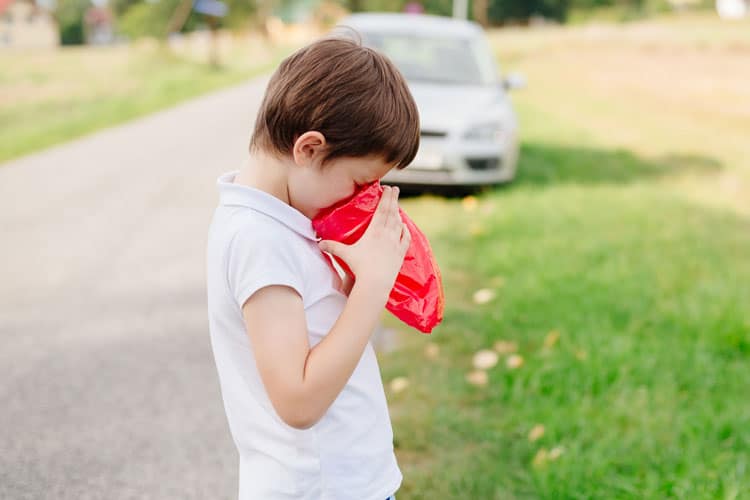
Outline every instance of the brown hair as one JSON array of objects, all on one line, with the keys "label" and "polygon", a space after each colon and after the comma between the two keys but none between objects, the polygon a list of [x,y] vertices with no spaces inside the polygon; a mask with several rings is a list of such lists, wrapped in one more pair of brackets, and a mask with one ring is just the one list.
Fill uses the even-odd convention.
[{"label": "brown hair", "polygon": [[282,61],[270,80],[256,120],[250,146],[281,157],[290,156],[297,137],[307,131],[319,131],[326,139],[326,153],[322,164],[339,157],[380,156],[401,170],[414,160],[419,145],[420,129],[417,107],[404,78],[395,66],[385,55],[363,46],[360,41],[339,37],[330,37],[319,40],[300,49]]}]

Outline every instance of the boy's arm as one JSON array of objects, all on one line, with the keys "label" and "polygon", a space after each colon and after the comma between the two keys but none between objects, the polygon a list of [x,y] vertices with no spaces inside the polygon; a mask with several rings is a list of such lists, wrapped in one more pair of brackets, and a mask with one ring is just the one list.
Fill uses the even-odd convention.
[{"label": "boy's arm", "polygon": [[325,413],[344,387],[359,362],[369,339],[376,326],[387,299],[387,294],[369,291],[363,287],[354,286],[344,309],[328,335],[311,350],[309,346],[304,311],[301,297],[291,288],[283,286],[270,286],[257,291],[243,306],[243,315],[256,356],[256,361],[261,377],[270,399],[279,416],[290,426],[304,430],[315,424]]},{"label": "boy's arm", "polygon": [[304,428],[309,420],[305,399],[302,394],[302,385],[305,362],[310,350],[302,298],[293,288],[278,285],[262,288],[254,293],[243,305],[242,312],[247,332],[254,350],[257,368],[270,400],[281,419],[291,426],[297,428]]},{"label": "boy's arm", "polygon": [[350,276],[346,273],[344,273],[344,277],[342,279],[342,292],[347,296],[349,296],[354,285],[355,279]]},{"label": "boy's arm", "polygon": [[366,233],[356,244],[349,246],[334,242],[321,242],[321,249],[338,255],[348,262],[358,277],[350,293],[345,307],[330,331],[314,348],[310,350],[302,298],[292,287],[276,285],[261,288],[246,301],[242,309],[247,330],[254,348],[259,372],[273,405],[280,417],[292,427],[303,429],[309,428],[321,418],[340,393],[356,367],[384,308],[410,241],[408,230],[401,222],[397,203],[398,190],[386,189]]}]

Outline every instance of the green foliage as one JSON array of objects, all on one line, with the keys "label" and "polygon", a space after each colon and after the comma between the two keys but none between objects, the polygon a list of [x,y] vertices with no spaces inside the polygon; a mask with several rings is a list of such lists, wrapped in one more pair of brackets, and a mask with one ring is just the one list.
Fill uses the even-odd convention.
[{"label": "green foliage", "polygon": [[[522,20],[527,19],[532,15],[542,15],[563,20],[567,9],[568,0],[489,0],[489,7],[490,20],[497,23],[509,20]],[[409,0],[349,0],[348,7],[353,11],[379,11],[398,12],[402,11]],[[452,0],[423,0],[419,2],[428,14],[450,16],[452,12],[453,4]],[[469,13],[471,17],[472,10],[470,0]]]},{"label": "green foliage", "polygon": [[254,21],[253,17],[257,10],[257,6],[256,2],[248,0],[221,0],[227,5],[228,9],[227,16],[221,20],[221,25],[228,28],[243,28],[251,25]]},{"label": "green foliage", "polygon": [[350,6],[353,11],[360,11],[377,12],[379,11],[396,12],[402,11],[406,1],[404,0],[360,0],[351,2],[350,1]]},{"label": "green foliage", "polygon": [[554,19],[561,21],[565,20],[569,6],[569,0],[528,0],[524,1],[516,0],[491,0],[488,11],[490,22],[497,23],[514,20],[516,21],[529,19],[532,16],[541,16]]},{"label": "green foliage", "polygon": [[348,0],[345,4],[347,8],[353,12],[402,12],[406,4],[412,1],[416,1],[424,7],[426,13],[435,15],[450,16],[452,13],[452,0],[356,0]]},{"label": "green foliage", "polygon": [[[575,23],[594,21],[605,22],[625,22],[637,20],[672,11],[674,7],[666,0],[571,0],[570,10],[568,18],[568,22]],[[711,0],[701,0],[685,8],[696,10],[713,9],[715,3]]]},{"label": "green foliage", "polygon": [[91,5],[90,0],[58,0],[54,13],[54,17],[58,24],[60,31],[60,40],[63,45],[72,45],[81,44],[85,42],[83,19],[85,12]]},{"label": "green foliage", "polygon": [[109,5],[112,10],[117,17],[122,15],[131,7],[139,3],[143,3],[143,0],[109,0]]},{"label": "green foliage", "polygon": [[452,0],[426,0],[422,2],[422,3],[425,8],[426,12],[437,15],[443,15],[448,16],[452,15]]},{"label": "green foliage", "polygon": [[118,23],[118,30],[132,38],[147,36],[161,37],[165,36],[169,20],[179,4],[180,0],[159,0],[158,2],[150,3],[144,2],[133,4],[125,13]]},{"label": "green foliage", "polygon": [[603,7],[615,5],[641,5],[645,0],[571,0],[572,7],[577,8],[590,8]]},{"label": "green foliage", "polygon": [[[576,20],[597,15],[601,12],[609,12],[611,20],[623,20],[639,18],[671,9],[668,0],[488,0],[488,18],[491,24],[501,24],[511,22],[526,22],[533,16],[540,16],[561,21],[567,20],[571,11],[574,11]],[[347,0],[345,3],[352,12],[365,11],[384,11],[397,12],[402,11],[408,0]],[[452,0],[424,0],[420,2],[429,14],[450,16],[452,12]],[[711,4],[710,0],[705,0],[702,4]],[[471,16],[472,9],[470,5],[469,11]]]},{"label": "green foliage", "polygon": [[[118,31],[132,38],[140,38],[146,36],[161,38],[166,35],[169,22],[183,0],[156,0],[152,2],[147,2],[135,0],[115,0],[114,9],[122,11],[118,24]],[[223,27],[239,29],[245,28],[252,23],[256,7],[255,3],[245,0],[221,0],[225,2],[229,9],[227,16],[221,19],[219,25]],[[205,21],[203,15],[191,12],[185,24],[180,30],[184,32],[190,31]]]},{"label": "green foliage", "polygon": [[[667,0],[488,0],[488,18],[491,24],[501,24],[511,22],[524,22],[533,16],[540,16],[565,22],[573,11],[573,20],[580,21],[605,12],[610,20],[629,20],[670,9]],[[163,36],[170,18],[181,0],[155,0],[151,2],[140,0],[112,0],[111,6],[119,19],[120,31],[134,38],[144,36]],[[229,8],[227,16],[220,20],[220,26],[235,29],[242,29],[257,23],[256,16],[259,10],[259,3],[248,0],[223,0]],[[340,0],[351,12],[370,11],[401,12],[410,0]],[[452,0],[421,0],[424,10],[429,14],[448,16],[452,14]],[[268,0],[262,4],[269,8],[294,4],[288,0]],[[182,30],[189,31],[202,21],[194,12]],[[85,0],[62,0],[66,2],[81,2]],[[472,14],[471,0],[468,15]]]},{"label": "green foliage", "polygon": [[[118,20],[118,31],[126,35],[131,38],[137,38],[148,36],[160,38],[166,36],[169,21],[182,0],[157,0],[153,2],[144,2],[136,3],[130,6],[122,17]],[[195,24],[195,14],[192,13],[184,29],[188,30]]]}]

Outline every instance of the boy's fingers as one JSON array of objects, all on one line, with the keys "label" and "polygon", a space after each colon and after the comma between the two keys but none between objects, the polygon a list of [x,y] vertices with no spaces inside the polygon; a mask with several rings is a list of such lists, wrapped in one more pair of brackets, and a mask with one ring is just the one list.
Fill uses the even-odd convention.
[{"label": "boy's fingers", "polygon": [[345,259],[345,255],[347,252],[348,245],[338,242],[331,240],[323,240],[318,243],[321,250],[332,254]]},{"label": "boy's fingers", "polygon": [[373,222],[379,223],[383,225],[387,224],[388,217],[390,210],[390,206],[392,198],[391,194],[391,190],[389,186],[384,186],[384,190],[378,205],[375,212],[373,216]]},{"label": "boy's fingers", "polygon": [[402,241],[408,244],[411,240],[411,234],[406,224],[403,224],[401,239]]},{"label": "boy's fingers", "polygon": [[387,224],[388,224],[398,229],[400,235],[401,227],[403,224],[403,220],[400,213],[400,208],[398,202],[398,188],[394,186],[392,194],[392,202],[390,206],[390,211]]},{"label": "boy's fingers", "polygon": [[399,190],[397,186],[394,190],[394,195],[392,205],[392,209],[394,216],[394,218],[399,224],[403,224],[403,221],[400,215],[400,209],[398,201]]},{"label": "boy's fingers", "polygon": [[399,213],[398,196],[399,189],[396,185],[391,188],[391,200],[388,207],[387,224],[392,224],[398,225],[403,224]]}]

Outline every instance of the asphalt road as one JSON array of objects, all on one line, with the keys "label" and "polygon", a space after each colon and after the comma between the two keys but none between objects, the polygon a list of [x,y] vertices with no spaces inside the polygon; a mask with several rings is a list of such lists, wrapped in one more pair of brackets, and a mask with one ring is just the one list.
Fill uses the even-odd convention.
[{"label": "asphalt road", "polygon": [[254,117],[266,83],[264,78],[0,166],[0,499],[214,499],[237,498],[237,455],[226,423],[208,334],[204,278],[206,231],[217,200],[215,177],[243,163]]}]

